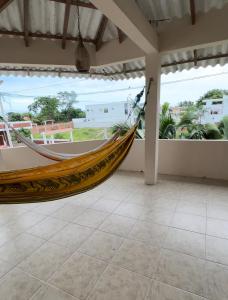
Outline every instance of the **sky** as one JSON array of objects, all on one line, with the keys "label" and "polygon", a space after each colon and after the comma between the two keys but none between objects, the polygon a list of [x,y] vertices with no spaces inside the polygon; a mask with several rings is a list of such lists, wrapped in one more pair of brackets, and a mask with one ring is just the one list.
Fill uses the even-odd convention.
[{"label": "sky", "polygon": [[[0,76],[0,80],[3,80],[3,84],[0,85],[0,92],[14,94],[14,96],[7,96],[4,100],[4,108],[5,112],[13,111],[16,112],[27,112],[27,106],[33,102],[35,97],[44,96],[48,95],[53,96],[62,91],[76,91],[78,103],[75,105],[85,110],[85,105],[103,103],[123,101],[129,98],[134,98],[137,93],[141,90],[145,83],[144,78],[140,78],[120,81],[110,81],[76,78],[76,79],[44,77],[30,77]],[[161,103],[168,102],[173,106],[177,105],[181,101],[196,101],[205,93],[209,90],[214,88],[223,89],[228,89],[228,65],[222,66],[218,65],[214,67],[201,68],[182,71],[161,76]]]}]

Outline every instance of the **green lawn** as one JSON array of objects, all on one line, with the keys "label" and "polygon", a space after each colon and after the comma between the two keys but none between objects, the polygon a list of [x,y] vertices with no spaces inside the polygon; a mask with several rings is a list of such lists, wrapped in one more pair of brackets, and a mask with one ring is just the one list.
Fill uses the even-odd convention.
[{"label": "green lawn", "polygon": [[[95,140],[104,139],[104,128],[76,128],[78,129],[73,129],[73,137],[74,141],[78,141]],[[58,133],[54,135],[54,138],[59,139],[65,139],[69,140],[70,138],[70,133],[66,132],[67,133]],[[35,138],[41,138],[43,137],[39,134],[35,134],[34,137]],[[108,136],[109,138],[112,134],[111,133],[111,129],[108,129]]]}]

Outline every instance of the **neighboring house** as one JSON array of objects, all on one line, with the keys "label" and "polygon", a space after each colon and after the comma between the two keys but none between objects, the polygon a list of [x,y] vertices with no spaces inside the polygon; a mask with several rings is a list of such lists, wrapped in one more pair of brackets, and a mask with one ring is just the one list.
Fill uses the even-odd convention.
[{"label": "neighboring house", "polygon": [[222,120],[224,116],[228,115],[228,96],[224,96],[223,98],[217,99],[204,99],[203,102],[204,107],[204,111],[201,118],[201,122],[202,124],[211,123],[218,123]]},{"label": "neighboring house", "polygon": [[[117,123],[121,123],[126,121],[130,112],[132,108],[132,104],[131,103],[126,101],[121,101],[123,102],[116,102],[101,104],[87,105],[85,110],[86,114],[86,118],[80,119],[74,119],[72,120],[75,128],[80,128],[87,127],[94,128],[98,127],[105,128],[111,127],[115,124]],[[133,113],[129,121],[134,121],[134,118]]]}]

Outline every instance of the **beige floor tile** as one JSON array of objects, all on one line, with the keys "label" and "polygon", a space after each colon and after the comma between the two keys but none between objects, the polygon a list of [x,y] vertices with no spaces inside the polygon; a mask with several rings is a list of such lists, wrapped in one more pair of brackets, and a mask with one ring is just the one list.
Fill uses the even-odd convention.
[{"label": "beige floor tile", "polygon": [[123,238],[107,233],[106,233],[99,231],[95,231],[81,246],[78,251],[82,252],[88,255],[104,260],[110,260],[115,254],[121,245],[123,241]]},{"label": "beige floor tile", "polygon": [[139,219],[144,219],[147,214],[151,210],[147,207],[135,204],[122,202],[114,211],[114,213],[122,216],[134,218]]},{"label": "beige floor tile", "polygon": [[119,206],[120,202],[119,202],[115,200],[106,199],[105,197],[100,199],[91,207],[94,209],[103,211],[111,213],[112,212]]},{"label": "beige floor tile", "polygon": [[138,193],[137,192],[133,194],[126,199],[126,202],[129,203],[135,204],[148,207],[149,208],[151,208],[153,198],[152,196],[147,194],[146,192],[146,194],[142,192]]},{"label": "beige floor tile", "polygon": [[207,217],[218,219],[224,220],[228,221],[228,205],[224,205],[212,204],[209,203],[207,206]]},{"label": "beige floor tile", "polygon": [[85,299],[88,295],[91,290],[95,285],[105,268],[106,264],[100,260],[81,254],[76,253],[70,257],[67,261],[53,276],[50,281],[54,285],[72,295],[81,299]]},{"label": "beige floor tile", "polygon": [[205,235],[184,230],[177,229],[173,228],[170,228],[168,232],[167,237],[164,244],[164,247],[175,251],[180,252],[191,255],[201,258],[205,258]]},{"label": "beige floor tile", "polygon": [[21,271],[15,269],[11,271],[5,276],[4,276],[0,282],[0,299],[3,300],[25,300],[30,299],[30,298],[41,286],[41,285],[40,281],[33,278],[26,274]]},{"label": "beige floor tile", "polygon": [[68,204],[60,208],[52,214],[51,215],[51,216],[59,219],[65,221],[71,222],[74,220],[85,211],[85,208],[77,205],[72,205]]},{"label": "beige floor tile", "polygon": [[140,300],[144,299],[149,288],[150,284],[150,280],[147,278],[116,266],[109,265],[98,282],[96,286],[92,291],[89,296],[88,300],[123,300]]},{"label": "beige floor tile", "polygon": [[45,244],[41,246],[38,250],[32,253],[32,255],[27,258],[18,265],[18,269],[19,268],[28,273],[44,281],[50,278],[53,273],[67,260],[72,253],[68,248],[65,248],[49,242],[46,242]]},{"label": "beige floor tile", "polygon": [[159,265],[157,272],[156,279],[162,282],[201,296],[205,296],[205,261],[188,255],[179,253],[164,249],[163,251],[162,249]]},{"label": "beige floor tile", "polygon": [[65,205],[64,204],[61,200],[57,200],[59,201],[47,202],[41,203],[41,204],[33,209],[33,212],[36,212],[40,214],[49,215],[53,213]]},{"label": "beige floor tile", "polygon": [[75,224],[70,224],[66,226],[61,230],[54,235],[50,240],[50,241],[55,243],[61,246],[69,247],[72,251],[77,249],[92,233],[94,229],[83,226]]},{"label": "beige floor tile", "polygon": [[210,235],[228,239],[228,221],[221,220],[209,218],[207,220],[207,234]]},{"label": "beige floor tile", "polygon": [[85,208],[89,208],[96,202],[97,202],[100,197],[92,196],[88,196],[88,194],[86,193],[82,193],[84,194],[81,194],[71,197],[72,201],[71,199],[70,204],[73,205],[80,206]]},{"label": "beige floor tile", "polygon": [[204,217],[190,214],[180,213],[175,213],[174,216],[171,226],[181,229],[183,229],[199,233],[201,233],[205,234],[206,230],[206,218]]},{"label": "beige floor tile", "polygon": [[15,238],[20,234],[24,232],[24,230],[18,227],[16,224],[11,223],[0,227],[0,247],[6,243],[7,242]]},{"label": "beige floor tile", "polygon": [[152,278],[154,274],[158,265],[160,254],[160,248],[155,248],[151,246],[137,241],[129,240],[125,240],[123,244],[117,252],[113,259],[112,258],[112,263],[121,267],[125,268],[129,270]]},{"label": "beige floor tile", "polygon": [[45,242],[44,240],[26,233],[20,235],[15,239],[4,244],[0,249],[0,255],[1,259],[5,261],[9,261],[11,263],[16,264],[22,261],[25,257],[29,255],[37,249]]},{"label": "beige floor tile", "polygon": [[206,258],[209,260],[219,263],[228,265],[228,240],[210,236],[206,236]]},{"label": "beige floor tile", "polygon": [[163,225],[170,225],[174,216],[174,212],[168,210],[162,209],[153,209],[147,214],[145,220],[146,220]]},{"label": "beige floor tile", "polygon": [[109,213],[92,209],[86,209],[80,216],[76,218],[73,222],[78,224],[81,225],[96,228],[102,223],[109,214]]},{"label": "beige floor tile", "polygon": [[130,218],[112,214],[100,225],[99,229],[106,232],[111,233],[125,237],[127,236],[132,228],[136,221],[135,220]]},{"label": "beige floor tile", "polygon": [[226,266],[210,262],[207,262],[206,267],[207,282],[206,289],[206,296],[211,300],[227,300],[228,298],[228,267]]},{"label": "beige floor tile", "polygon": [[146,298],[146,300],[207,300],[204,298],[191,293],[185,291],[168,285],[157,281],[154,281],[152,284],[149,294]]},{"label": "beige floor tile", "polygon": [[18,212],[10,211],[2,207],[0,207],[0,226],[7,224],[14,221],[14,219],[18,218],[18,216],[26,212],[26,210],[25,210]]},{"label": "beige floor tile", "polygon": [[163,194],[161,191],[159,198],[152,201],[151,209],[163,209],[173,211],[175,211],[176,207],[178,203],[178,201],[174,195],[174,199],[171,192],[171,194],[170,194]]},{"label": "beige floor tile", "polygon": [[65,222],[67,221],[63,221],[55,218],[49,217],[47,217],[42,221],[28,229],[27,232],[34,235],[47,240],[51,238],[54,234],[60,230],[69,223]]},{"label": "beige floor tile", "polygon": [[45,219],[45,216],[40,214],[35,213],[30,211],[29,211],[25,213],[21,215],[20,214],[17,218],[16,217],[12,223],[13,224],[19,229],[24,230],[26,230],[32,226],[40,222]]},{"label": "beige floor tile", "polygon": [[168,227],[150,222],[147,222],[137,221],[130,232],[128,237],[132,239],[138,240],[143,242],[150,243],[152,246],[159,247],[162,245],[166,237],[168,231]]},{"label": "beige floor tile", "polygon": [[193,214],[201,216],[206,217],[206,203],[204,202],[190,201],[192,202],[186,201],[180,201],[177,206],[176,211],[179,212]]},{"label": "beige floor tile", "polygon": [[13,267],[15,265],[13,265],[9,262],[2,261],[0,258],[0,278],[10,271]]},{"label": "beige floor tile", "polygon": [[58,289],[54,288],[50,286],[42,286],[31,299],[32,300],[78,300],[76,298]]}]

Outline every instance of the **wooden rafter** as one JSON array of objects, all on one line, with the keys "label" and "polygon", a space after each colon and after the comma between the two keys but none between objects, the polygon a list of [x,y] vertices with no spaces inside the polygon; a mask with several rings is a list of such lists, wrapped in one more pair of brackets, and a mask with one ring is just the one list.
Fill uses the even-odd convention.
[{"label": "wooden rafter", "polygon": [[65,9],[64,21],[63,30],[62,48],[63,49],[67,48],[66,47],[66,42],[67,32],[69,20],[70,12],[71,0],[66,0]]},{"label": "wooden rafter", "polygon": [[127,71],[127,64],[125,63],[124,62],[122,66],[123,68],[123,73],[125,74]]},{"label": "wooden rafter", "polygon": [[197,62],[198,58],[197,55],[197,51],[195,48],[193,52],[194,60],[194,66],[197,66]]},{"label": "wooden rafter", "polygon": [[23,4],[24,6],[24,36],[25,46],[28,47],[29,45],[29,0],[24,0]]},{"label": "wooden rafter", "polygon": [[102,44],[102,42],[104,34],[108,21],[107,17],[103,15],[102,18],[102,19],[99,26],[95,40],[96,49],[97,51],[101,48]]},{"label": "wooden rafter", "polygon": [[124,37],[125,37],[123,32],[122,31],[122,30],[117,27],[118,37],[119,43],[122,43],[124,39]]},{"label": "wooden rafter", "polygon": [[[35,33],[29,32],[28,35],[30,37],[38,38],[53,39],[57,39],[57,40],[61,39],[61,40],[63,39],[63,35],[46,34],[40,33]],[[24,36],[25,34],[24,32],[14,31],[12,31],[0,30],[0,35],[20,36]],[[77,37],[68,36],[67,35],[66,40],[74,41],[78,41],[80,39]],[[88,38],[84,38],[83,41],[83,42],[88,43],[94,43],[96,42],[92,39]]]},{"label": "wooden rafter", "polygon": [[195,6],[195,0],[189,0],[190,2],[190,6],[191,20],[192,25],[194,25],[196,21],[196,17]]},{"label": "wooden rafter", "polygon": [[14,0],[0,0],[0,12],[1,12]]},{"label": "wooden rafter", "polygon": [[[91,3],[84,2],[79,0],[80,1],[75,0],[71,0],[71,5],[77,5],[81,7],[93,9],[98,9]],[[67,0],[49,0],[51,1],[61,3],[66,3]]]}]

